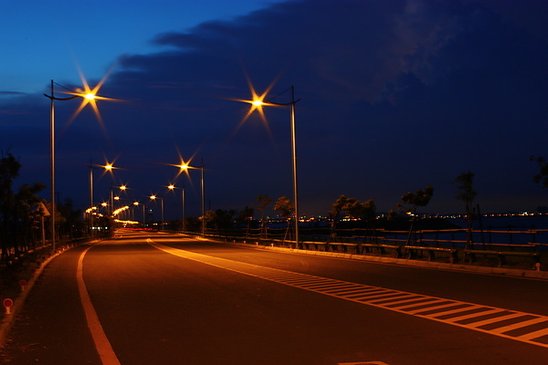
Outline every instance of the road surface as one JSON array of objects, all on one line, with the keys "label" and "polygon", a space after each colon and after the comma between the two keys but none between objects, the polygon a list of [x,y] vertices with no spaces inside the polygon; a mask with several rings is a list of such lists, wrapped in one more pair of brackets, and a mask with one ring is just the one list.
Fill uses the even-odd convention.
[{"label": "road surface", "polygon": [[6,364],[329,364],[537,364],[548,363],[548,283],[544,281],[435,270],[258,249],[236,245],[215,243],[177,235],[125,232],[114,239],[69,250],[50,263],[32,290],[10,333],[0,361]]}]

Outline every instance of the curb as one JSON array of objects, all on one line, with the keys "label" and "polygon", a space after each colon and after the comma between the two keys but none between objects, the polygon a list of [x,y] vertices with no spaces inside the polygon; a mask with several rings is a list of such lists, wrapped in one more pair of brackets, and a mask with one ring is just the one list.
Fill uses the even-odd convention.
[{"label": "curb", "polygon": [[[51,261],[66,251],[78,246],[66,246],[61,249],[59,249],[45,260],[41,264],[38,269],[36,269],[25,288],[14,300],[14,305],[11,314],[5,315],[0,324],[0,349],[4,348],[7,336],[14,323],[16,316],[23,307],[28,295],[32,289],[36,281]],[[96,241],[92,241],[87,243],[92,243]]]}]

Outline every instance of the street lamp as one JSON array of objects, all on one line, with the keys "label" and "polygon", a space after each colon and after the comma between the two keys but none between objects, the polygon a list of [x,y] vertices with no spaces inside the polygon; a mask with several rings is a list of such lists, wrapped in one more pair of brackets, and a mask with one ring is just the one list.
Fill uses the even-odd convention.
[{"label": "street lamp", "polygon": [[149,198],[150,200],[155,201],[156,199],[160,200],[161,206],[161,227],[163,230],[164,222],[164,202],[163,198],[156,196],[158,195],[153,194],[149,196]]},{"label": "street lamp", "polygon": [[[185,190],[184,185],[181,189],[181,193],[182,209],[182,230],[184,233],[185,229]],[[173,192],[176,188],[177,187],[173,184],[169,184],[167,187],[168,190]]]},{"label": "street lamp", "polygon": [[94,110],[97,117],[99,118],[99,112],[97,107],[96,100],[108,100],[110,99],[96,95],[103,84],[104,79],[91,90],[86,81],[82,78],[84,85],[84,89],[77,89],[76,91],[66,92],[70,97],[56,97],[54,87],[55,83],[51,79],[51,95],[44,94],[50,101],[50,177],[51,211],[51,231],[52,251],[55,251],[56,245],[56,241],[55,222],[56,218],[55,189],[55,101],[66,101],[78,98],[82,98],[82,102],[74,115],[74,118],[86,105],[90,104]]},{"label": "street lamp", "polygon": [[[112,163],[106,162],[105,165],[95,165],[90,160],[89,169],[89,191],[90,207],[94,207],[94,167],[101,167],[104,169],[104,173],[108,173],[112,174],[114,169],[116,169]],[[94,231],[93,233],[94,218],[92,214],[90,217],[91,237],[93,237]]]},{"label": "street lamp", "polygon": [[136,220],[135,213],[135,209],[139,206],[139,202],[137,201],[135,201],[132,203],[134,207],[132,211],[132,219],[135,220]]},{"label": "street lamp", "polygon": [[[111,215],[114,210],[114,200],[118,201],[120,200],[120,196],[114,196],[114,187],[115,186],[111,185],[110,195],[111,213],[110,211]],[[128,188],[127,189],[127,185],[123,184],[119,186],[116,187],[122,192],[126,192]]]},{"label": "street lamp", "polygon": [[[202,166],[190,166],[189,162],[185,162],[182,158],[180,164],[172,166],[179,167],[179,174],[184,172],[188,174],[188,170],[201,170],[201,201],[202,223],[202,236],[205,236],[205,226],[206,228],[205,221],[205,166],[202,158]],[[183,207],[184,205],[184,189],[183,191]]]},{"label": "street lamp", "polygon": [[[94,208],[94,180],[93,169],[93,165],[90,161],[89,170],[89,191],[90,197],[89,195],[90,203],[90,208]],[[90,221],[90,237],[93,239],[94,234],[93,229],[94,222],[93,215],[92,213],[89,217]]]},{"label": "street lamp", "polygon": [[249,110],[244,119],[245,120],[256,110],[264,121],[266,120],[263,107],[267,106],[290,106],[290,112],[291,144],[293,176],[293,185],[295,225],[294,229],[295,237],[295,247],[299,248],[299,229],[298,225],[299,221],[299,210],[298,187],[297,151],[296,124],[296,104],[300,99],[295,100],[294,91],[294,87],[291,85],[291,100],[287,103],[280,103],[267,100],[266,97],[270,90],[270,86],[263,94],[257,94],[250,82],[249,85],[252,95],[252,99],[236,99],[236,101],[244,102],[251,105]]}]

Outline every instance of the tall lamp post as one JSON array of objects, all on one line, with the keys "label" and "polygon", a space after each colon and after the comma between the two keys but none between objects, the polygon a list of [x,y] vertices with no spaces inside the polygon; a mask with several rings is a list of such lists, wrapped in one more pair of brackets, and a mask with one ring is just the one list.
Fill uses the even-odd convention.
[{"label": "tall lamp post", "polygon": [[[90,161],[89,170],[89,189],[90,197],[89,195],[90,203],[90,208],[93,209],[94,207],[94,178],[93,169],[93,165]],[[91,236],[92,240],[94,235],[93,228],[94,223],[93,214],[90,214],[90,238]]]},{"label": "tall lamp post", "polygon": [[139,201],[135,201],[131,204],[133,205],[132,216],[132,220],[137,220],[135,213],[135,210],[139,205],[140,204]]},{"label": "tall lamp post", "polygon": [[[185,190],[184,185],[181,189],[181,193],[182,211],[182,227],[183,233],[185,230]],[[174,184],[170,183],[167,187],[168,190],[172,192],[176,189],[176,186]]]},{"label": "tall lamp post", "polygon": [[[114,185],[111,186],[110,195],[110,208],[111,210],[110,212],[111,216],[114,210],[114,201],[119,201],[121,196],[117,195],[115,197],[114,192]],[[119,186],[116,187],[122,192],[126,192],[128,188],[127,189],[127,185],[123,184]]]},{"label": "tall lamp post", "polygon": [[55,101],[66,101],[78,98],[82,98],[83,100],[78,110],[79,113],[87,104],[91,104],[97,114],[98,112],[96,100],[106,100],[109,98],[100,97],[96,95],[102,85],[102,82],[92,89],[91,90],[85,81],[84,84],[84,90],[79,89],[73,92],[66,92],[71,96],[65,97],[56,97],[54,87],[55,83],[51,79],[51,86],[50,95],[44,94],[50,101],[50,184],[51,206],[51,231],[52,251],[55,251],[56,247],[56,232],[55,225],[56,215],[55,192]]},{"label": "tall lamp post", "polygon": [[153,194],[149,196],[149,198],[150,200],[155,201],[156,199],[160,200],[161,206],[161,228],[163,231],[164,221],[164,202],[163,198],[156,196],[158,195]]},{"label": "tall lamp post", "polygon": [[[205,216],[205,166],[202,158],[202,166],[190,166],[188,162],[181,161],[181,163],[173,166],[179,167],[179,173],[185,172],[186,174],[190,170],[201,170],[201,204],[202,222],[202,226],[201,228],[202,232],[202,236],[205,236],[206,227]],[[183,202],[184,200],[184,189],[183,191]],[[183,205],[184,207],[184,202]]]},{"label": "tall lamp post", "polygon": [[295,228],[294,226],[295,240],[295,247],[299,248],[299,210],[298,187],[297,148],[296,125],[296,104],[300,99],[295,100],[294,86],[290,86],[291,98],[288,103],[280,103],[271,101],[266,99],[267,94],[270,88],[261,95],[257,94],[250,83],[250,87],[252,94],[252,99],[235,99],[238,101],[247,103],[252,105],[245,118],[250,116],[256,110],[265,121],[263,106],[290,106],[290,112],[291,144],[293,179],[294,212]]},{"label": "tall lamp post", "polygon": [[[93,164],[90,160],[89,169],[89,190],[90,208],[94,210],[94,167],[102,167],[105,173],[107,172],[112,174],[115,168],[112,163],[108,163],[108,162],[104,165],[99,165]],[[94,220],[93,213],[90,217],[91,236],[92,238],[94,234],[93,230]]]}]

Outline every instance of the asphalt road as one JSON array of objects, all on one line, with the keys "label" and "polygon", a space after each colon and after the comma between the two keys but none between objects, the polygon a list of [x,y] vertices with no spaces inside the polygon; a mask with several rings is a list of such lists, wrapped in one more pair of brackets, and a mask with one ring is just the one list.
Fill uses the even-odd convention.
[{"label": "asphalt road", "polygon": [[[160,234],[128,234],[93,246],[82,246],[65,252],[50,263],[32,290],[10,333],[0,361],[6,364],[277,364],[342,364],[346,363],[409,364],[548,364],[548,283],[543,281],[434,270],[255,249]],[[78,264],[81,258],[85,296],[89,295],[88,308],[79,293]],[[97,325],[89,318],[89,306],[96,313]],[[105,335],[101,342],[97,333]]]}]

